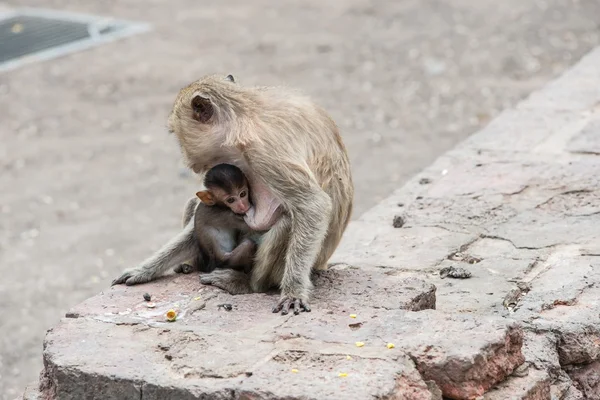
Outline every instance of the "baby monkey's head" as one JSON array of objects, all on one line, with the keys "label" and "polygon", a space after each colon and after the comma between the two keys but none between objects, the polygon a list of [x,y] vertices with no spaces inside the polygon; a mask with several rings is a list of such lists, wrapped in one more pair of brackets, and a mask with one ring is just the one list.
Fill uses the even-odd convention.
[{"label": "baby monkey's head", "polygon": [[249,189],[247,179],[241,170],[235,166],[228,164],[219,164],[208,171],[205,176],[204,183],[207,189],[196,193],[202,202],[209,206],[218,205],[225,206],[231,209],[234,213],[243,215],[250,209],[249,194]]}]

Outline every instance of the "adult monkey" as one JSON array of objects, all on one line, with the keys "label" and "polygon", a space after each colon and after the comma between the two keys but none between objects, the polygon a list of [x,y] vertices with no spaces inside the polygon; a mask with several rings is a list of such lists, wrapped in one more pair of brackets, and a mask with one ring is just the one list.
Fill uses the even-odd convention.
[{"label": "adult monkey", "polygon": [[[351,217],[354,191],[348,156],[336,125],[326,112],[304,96],[284,88],[244,87],[235,83],[230,74],[225,79],[221,76],[207,76],[187,86],[179,92],[168,121],[169,131],[177,136],[183,155],[188,165],[196,174],[203,175],[216,164],[227,163],[240,167],[248,179],[255,211],[245,217],[246,223],[255,231],[266,231],[259,246],[250,278],[240,271],[220,269],[203,276],[201,282],[221,287],[233,294],[267,291],[271,286],[279,286],[282,296],[272,311],[287,314],[291,308],[297,315],[301,310],[310,311],[309,299],[312,286],[311,269],[325,269],[328,260],[338,245]],[[139,271],[142,282],[148,271]]]}]

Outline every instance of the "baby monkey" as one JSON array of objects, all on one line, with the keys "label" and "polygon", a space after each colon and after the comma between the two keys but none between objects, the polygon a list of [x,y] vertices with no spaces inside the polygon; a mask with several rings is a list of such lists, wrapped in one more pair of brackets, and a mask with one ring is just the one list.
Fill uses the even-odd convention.
[{"label": "baby monkey", "polygon": [[[246,177],[240,169],[232,165],[226,164],[219,164],[208,171],[203,182],[207,190],[196,192],[197,197],[202,201],[196,207],[194,217],[194,234],[200,249],[197,262],[200,270],[204,272],[211,272],[217,268],[228,268],[250,272],[256,250],[256,244],[252,238],[253,232],[244,221],[244,216],[252,207],[249,200],[249,187]],[[193,267],[184,264],[177,267],[176,272],[190,272]]]}]

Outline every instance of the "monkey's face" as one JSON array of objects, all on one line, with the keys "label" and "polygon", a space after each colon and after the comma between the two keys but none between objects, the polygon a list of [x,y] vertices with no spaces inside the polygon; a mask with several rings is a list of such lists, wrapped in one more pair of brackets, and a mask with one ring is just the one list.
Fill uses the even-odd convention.
[{"label": "monkey's face", "polygon": [[239,188],[234,188],[234,191],[228,192],[220,188],[215,188],[211,189],[212,193],[216,197],[218,201],[225,205],[232,210],[235,214],[243,215],[247,213],[251,206],[249,200],[249,192],[248,187],[249,186],[245,185]]}]

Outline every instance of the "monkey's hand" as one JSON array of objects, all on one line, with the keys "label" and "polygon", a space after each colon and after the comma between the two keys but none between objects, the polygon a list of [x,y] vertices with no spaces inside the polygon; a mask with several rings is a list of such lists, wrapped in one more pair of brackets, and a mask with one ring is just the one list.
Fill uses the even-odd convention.
[{"label": "monkey's hand", "polygon": [[147,270],[142,268],[133,268],[124,271],[118,278],[114,279],[111,285],[112,286],[125,283],[128,286],[152,281],[154,278],[154,274]]},{"label": "monkey's hand", "polygon": [[284,295],[273,309],[273,313],[278,313],[280,310],[282,315],[287,315],[292,308],[295,315],[299,314],[301,310],[310,313],[311,309],[307,301],[297,298],[290,297]]}]

